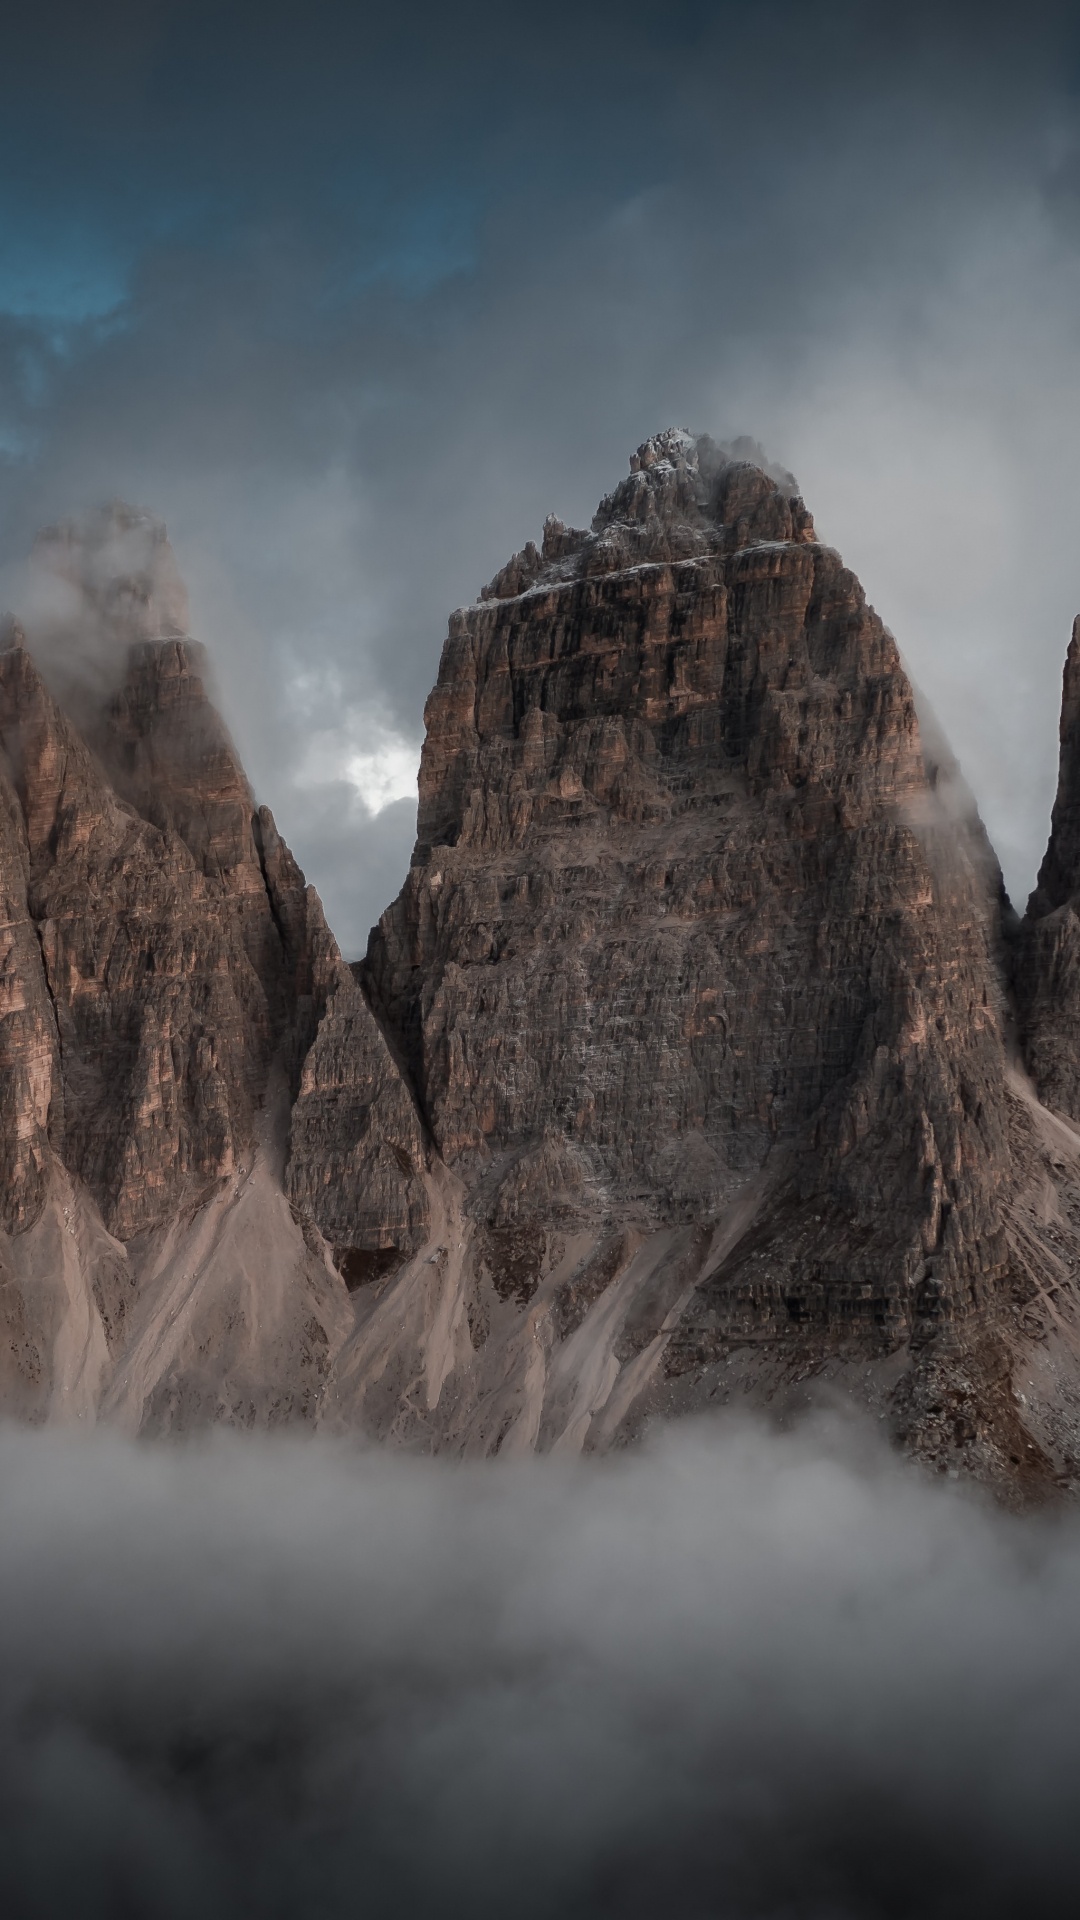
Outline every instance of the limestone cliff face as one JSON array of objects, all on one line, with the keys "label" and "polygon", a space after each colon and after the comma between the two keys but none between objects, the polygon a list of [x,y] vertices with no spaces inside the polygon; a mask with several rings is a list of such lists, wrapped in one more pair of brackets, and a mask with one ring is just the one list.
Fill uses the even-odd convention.
[{"label": "limestone cliff face", "polygon": [[895,644],[836,552],[820,542],[793,480],[754,451],[669,432],[644,444],[586,532],[552,520],[451,623],[427,717],[414,864],[359,968],[346,967],[311,890],[248,783],[213,702],[163,528],[124,507],[45,536],[37,554],[65,594],[41,629],[43,676],[18,630],[0,657],[0,1176],[0,1405],[36,1417],[109,1417],[141,1430],[302,1419],[465,1453],[608,1447],[654,1418],[745,1397],[786,1401],[818,1377],[872,1405],[911,1452],[1025,1494],[1080,1477],[1080,640],[1070,649],[1054,834],[1025,929],[1014,943],[995,859],[948,751],[921,719]]},{"label": "limestone cliff face", "polygon": [[56,1021],[46,979],[38,931],[29,908],[30,864],[23,814],[7,769],[0,776],[0,1224],[11,1233],[27,1227],[41,1211],[47,1187],[50,1127],[63,1128],[63,1104]]},{"label": "limestone cliff face", "polygon": [[1019,936],[1016,970],[1016,988],[1022,1043],[1033,1078],[1046,1104],[1080,1121],[1080,617],[1074,623],[1064,669],[1060,733],[1059,775],[1047,849]]},{"label": "limestone cliff face", "polygon": [[176,832],[152,825],[112,791],[99,764],[52,699],[25,648],[16,644],[0,655],[0,735],[21,809],[29,874],[28,899],[55,1014],[60,1079],[51,1134],[68,1167],[88,1183],[110,1227],[126,1239],[168,1217],[186,1199],[233,1172],[250,1137],[253,1113],[262,1095],[274,1035],[269,983],[245,952],[226,897],[201,872],[189,847]]},{"label": "limestone cliff face", "polygon": [[704,1332],[680,1331],[683,1355],[739,1331],[769,1336],[808,1326],[889,1346],[979,1307],[1006,1259],[996,1204],[1005,1155],[1001,985],[996,955],[999,879],[977,831],[958,831],[941,805],[896,645],[791,488],[686,436],[669,434],[640,448],[630,478],[603,503],[589,535],[549,524],[543,549],[519,554],[476,606],[454,617],[427,716],[416,855],[404,892],[375,933],[368,958],[373,989],[404,1049],[439,1151],[465,1178],[479,1224],[499,1229],[508,1215],[548,1224],[552,1164],[574,1171],[557,1183],[564,1216],[640,1228],[715,1224],[767,1165],[774,1171],[769,1219],[709,1284]]},{"label": "limestone cliff face", "polygon": [[[648,1419],[750,1393],[774,1398],[822,1375],[873,1401],[904,1444],[928,1460],[1027,1485],[1076,1472],[1079,1399],[1065,1246],[1080,1245],[1071,1195],[1080,1141],[1040,1106],[1006,1046],[1009,1007],[1001,875],[947,750],[922,729],[897,649],[836,552],[820,543],[791,477],[677,432],[646,442],[586,533],[552,520],[452,622],[427,714],[416,851],[404,890],[372,936],[363,979],[407,1068],[438,1153],[430,1245],[394,1279],[365,1289],[356,1331],[336,1363],[327,1416],[416,1444],[487,1450],[607,1446]],[[1064,1343],[1065,1373],[1025,1379],[1023,1426],[1011,1382],[1035,1341]]]},{"label": "limestone cliff face", "polygon": [[[415,1110],[321,912],[265,809],[257,809],[225,727],[207,697],[202,649],[174,631],[152,637],[153,625],[175,626],[187,611],[162,528],[122,510],[154,555],[154,579],[110,586],[106,553],[87,552],[97,526],[52,530],[37,555],[60,555],[66,584],[90,582],[97,659],[127,656],[118,687],[93,705],[94,686],[77,684],[73,719],[41,676],[20,628],[10,624],[0,656],[0,880],[5,896],[0,1010],[2,1227],[15,1237],[0,1276],[0,1308],[11,1328],[20,1393],[48,1397],[56,1385],[57,1341],[99,1356],[93,1399],[136,1322],[164,1244],[249,1186],[257,1161],[271,1159],[290,1229],[285,1264],[295,1256],[326,1303],[347,1298],[338,1269],[357,1246],[410,1250],[424,1222],[423,1149]],[[19,1276],[57,1211],[69,1222],[76,1206],[98,1223],[50,1310],[46,1286],[34,1308]],[[313,1176],[304,1155],[320,1132],[309,1090],[348,1004],[351,1048],[337,1075],[339,1097],[327,1166],[348,1163],[356,1179],[343,1187],[326,1172]],[[378,1137],[403,1141],[401,1160],[377,1146],[357,1148],[358,1115],[376,1120]],[[280,1382],[264,1381],[258,1392],[281,1402]],[[178,1407],[191,1400],[182,1379],[172,1395]],[[58,682],[72,687],[64,656]],[[297,1134],[289,1153],[290,1104]],[[56,665],[55,634],[44,651]]]}]

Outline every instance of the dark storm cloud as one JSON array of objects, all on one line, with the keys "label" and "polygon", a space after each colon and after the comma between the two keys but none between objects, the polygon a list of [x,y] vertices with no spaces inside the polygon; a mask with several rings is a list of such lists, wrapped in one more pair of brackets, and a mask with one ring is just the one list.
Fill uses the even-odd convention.
[{"label": "dark storm cloud", "polygon": [[799,6],[784,4],[516,8],[156,6],[42,13],[10,37],[10,105],[0,136],[0,425],[3,558],[15,565],[35,527],[93,499],[131,497],[167,518],[252,776],[322,890],[345,946],[356,951],[409,855],[408,807],[364,825],[416,745],[449,608],[470,597],[551,510],[585,521],[639,439],[664,424],[756,435],[797,472],[824,535],[839,545],[898,636],[968,769],[1015,888],[1027,886],[1040,851],[1051,792],[1059,666],[1080,592],[1074,549],[1080,292],[1075,33],[1069,8]]},{"label": "dark storm cloud", "polygon": [[0,1435],[0,1895],[12,1920],[94,1917],[438,1915],[551,1920],[755,1915],[803,1920],[1001,1920],[1069,1912],[1080,1872],[1080,1687],[1072,1654],[1080,1592],[1080,1539],[1075,1520],[1011,1520],[885,1456],[874,1434],[817,1423],[787,1436],[730,1420],[672,1431],[644,1451],[599,1463],[439,1464],[308,1442],[221,1436],[183,1449],[10,1429]]}]

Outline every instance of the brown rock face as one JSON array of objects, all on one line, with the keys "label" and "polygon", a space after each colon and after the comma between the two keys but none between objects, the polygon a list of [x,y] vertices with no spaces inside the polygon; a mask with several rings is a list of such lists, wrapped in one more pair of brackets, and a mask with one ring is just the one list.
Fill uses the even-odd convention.
[{"label": "brown rock face", "polygon": [[0,735],[22,811],[29,872],[28,904],[38,935],[57,1025],[63,1118],[53,1137],[67,1164],[94,1192],[107,1224],[124,1239],[165,1219],[204,1184],[231,1175],[250,1137],[253,1113],[262,1096],[273,1039],[271,986],[247,957],[226,895],[206,879],[181,836],[145,821],[110,788],[98,763],[56,705],[24,648],[12,646],[0,658]]},{"label": "brown rock face", "polygon": [[[552,519],[451,625],[428,711],[414,864],[359,968],[348,968],[268,811],[258,808],[213,703],[163,528],[122,507],[44,539],[68,598],[43,630],[43,678],[17,632],[0,659],[0,1174],[0,1404],[35,1417],[102,1414],[143,1430],[302,1418],[461,1453],[608,1447],[662,1416],[745,1396],[786,1403],[816,1376],[872,1405],[911,1452],[1026,1495],[1080,1479],[1080,696],[1080,637],[1069,651],[1058,802],[1040,885],[1014,945],[994,855],[947,751],[919,713],[894,643],[837,554],[819,541],[793,480],[754,451],[669,432],[644,444],[586,533]],[[74,617],[108,686],[84,671]],[[1010,1040],[1014,1016],[1038,1092]]]},{"label": "brown rock face", "polygon": [[607,1446],[651,1418],[747,1394],[773,1399],[820,1375],[870,1401],[921,1458],[1028,1490],[1077,1471],[1080,1342],[1067,1248],[1080,1249],[1080,1138],[1044,1110],[1009,1054],[1004,900],[996,862],[947,750],[921,723],[895,645],[836,553],[821,544],[790,477],[677,432],[646,443],[586,534],[553,520],[452,623],[427,715],[417,846],[407,884],[372,936],[364,978],[408,1070],[438,1152],[430,1245],[388,1287],[373,1286],[333,1372],[330,1415],[415,1444],[486,1450]]},{"label": "brown rock face", "polygon": [[368,962],[374,990],[404,1049],[438,1148],[474,1193],[472,1211],[495,1223],[508,1204],[547,1223],[551,1206],[540,1163],[577,1163],[559,1198],[568,1217],[642,1229],[717,1223],[767,1165],[772,1171],[769,1216],[711,1280],[675,1341],[684,1359],[733,1335],[767,1337],[809,1327],[887,1347],[978,1307],[1006,1258],[995,1202],[1005,1153],[997,931],[999,878],[978,829],[950,819],[922,747],[913,697],[894,644],[835,552],[821,544],[794,489],[687,436],[668,434],[640,449],[630,479],[603,503],[589,536],[549,525],[543,550],[519,554],[476,606],[454,617],[427,717],[416,856],[405,890],[373,936]]},{"label": "brown rock face", "polygon": [[1021,1037],[1027,1063],[1043,1101],[1052,1108],[1080,1120],[1080,616],[1074,624],[1064,670],[1060,736],[1059,776],[1047,849],[1019,936],[1016,970],[1016,990]]},{"label": "brown rock face", "polygon": [[424,1175],[428,1154],[415,1102],[359,987],[320,916],[312,928],[308,950],[313,981],[313,999],[320,1012],[311,1044],[305,1052],[292,1111],[286,1185],[290,1200],[313,1218],[336,1250],[339,1265],[350,1286],[395,1266],[424,1241],[430,1218]]},{"label": "brown rock face", "polygon": [[[344,1288],[328,1256],[363,1246],[409,1251],[425,1221],[424,1149],[413,1104],[321,913],[266,810],[257,810],[225,727],[206,696],[203,650],[182,636],[150,637],[153,623],[176,624],[186,608],[162,528],[152,541],[156,573],[143,592],[108,585],[106,556],[87,554],[85,528],[78,539],[51,534],[38,553],[59,552],[67,579],[93,583],[98,659],[126,645],[128,666],[120,688],[93,708],[86,680],[76,685],[77,727],[39,673],[20,629],[10,626],[0,662],[0,882],[5,893],[0,1015],[0,1165],[4,1174],[2,1226],[24,1240],[13,1243],[10,1284],[0,1277],[25,1391],[59,1392],[58,1341],[98,1355],[97,1394],[108,1355],[121,1359],[126,1328],[136,1324],[166,1241],[230,1193],[241,1207],[260,1155],[275,1161],[278,1194],[286,1184],[293,1206],[298,1300],[314,1289],[341,1338]],[[68,1223],[76,1203],[99,1223],[37,1329],[18,1274],[41,1259],[56,1206]],[[336,1122],[323,1169],[311,1172],[317,1085]],[[176,1376],[167,1404],[191,1408],[191,1384]],[[184,1275],[187,1286],[216,1256],[208,1244]],[[295,1403],[269,1381],[252,1402]],[[122,510],[144,542],[157,523]],[[282,1301],[277,1319],[321,1323]],[[287,1173],[289,1087],[298,1097]],[[82,1335],[72,1334],[72,1312],[87,1320]],[[323,1277],[303,1278],[314,1257]]]},{"label": "brown rock face", "polygon": [[29,909],[30,863],[23,814],[7,769],[0,776],[0,1127],[0,1222],[9,1233],[22,1230],[41,1212],[47,1184],[49,1127],[63,1128],[63,1102],[56,1021],[46,979],[38,931]]}]

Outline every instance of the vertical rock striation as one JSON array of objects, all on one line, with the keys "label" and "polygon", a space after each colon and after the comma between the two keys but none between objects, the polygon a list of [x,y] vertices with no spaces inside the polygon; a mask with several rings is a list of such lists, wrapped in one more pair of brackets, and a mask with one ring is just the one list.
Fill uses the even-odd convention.
[{"label": "vertical rock striation", "polygon": [[553,519],[451,623],[427,717],[414,862],[359,968],[347,966],[269,811],[258,807],[218,712],[163,527],[122,505],[41,536],[34,658],[17,628],[0,656],[0,1402],[32,1417],[107,1417],[145,1431],[302,1418],[459,1453],[609,1447],[657,1417],[746,1395],[782,1401],[819,1376],[871,1403],[913,1453],[1029,1494],[1080,1473],[1080,628],[1066,665],[1061,774],[1048,854],[1022,930],[1014,935],[995,858],[954,764],[917,704],[894,643],[837,553],[819,540],[794,480],[754,450],[669,431],[643,444],[586,531]]},{"label": "vertical rock striation", "polygon": [[[0,1223],[10,1233],[29,1226],[41,1211],[47,1186],[49,1132],[63,1132],[63,1096],[57,1024],[44,966],[40,937],[29,906],[31,866],[23,813],[13,779],[15,769],[6,755],[0,777]],[[21,632],[8,629],[7,642],[19,644]],[[0,677],[6,658],[0,654]]]},{"label": "vertical rock striation", "polygon": [[976,819],[955,819],[921,740],[914,699],[893,642],[836,552],[820,543],[793,482],[674,432],[645,444],[586,534],[549,521],[542,546],[517,554],[474,606],[454,616],[427,715],[416,854],[403,894],[383,918],[368,951],[371,988],[403,1047],[439,1152],[464,1178],[479,1229],[550,1220],[554,1185],[562,1217],[622,1230],[714,1226],[768,1168],[769,1199],[755,1226],[692,1300],[668,1349],[671,1365],[701,1365],[730,1339],[798,1337],[888,1349],[982,1311],[1007,1262],[998,1204],[1006,1163],[997,871]]},{"label": "vertical rock striation", "polygon": [[1074,624],[1064,670],[1060,732],[1059,774],[1048,845],[1019,935],[1015,979],[1021,1042],[1024,1056],[1042,1100],[1052,1108],[1080,1121],[1080,616]]},{"label": "vertical rock striation", "polygon": [[63,1122],[54,1141],[71,1171],[87,1182],[110,1228],[124,1239],[161,1222],[212,1182],[231,1176],[250,1139],[253,1115],[264,1091],[273,1035],[268,986],[244,949],[228,895],[205,876],[180,835],[145,819],[112,790],[98,761],[60,710],[24,647],[15,645],[0,655],[0,737],[21,807],[29,872],[28,904],[37,932],[58,1030]]},{"label": "vertical rock striation", "polygon": [[[229,1237],[224,1215],[247,1208],[269,1165],[289,1228],[280,1247],[289,1282],[265,1264],[263,1308],[222,1323],[220,1366],[196,1389],[173,1353],[167,1392],[144,1353],[137,1370],[155,1421],[192,1418],[192,1407],[237,1417],[220,1381],[233,1365],[223,1326],[249,1328],[234,1353],[248,1406],[304,1405],[313,1416],[317,1399],[280,1386],[293,1367],[287,1352],[267,1360],[257,1322],[294,1325],[297,1353],[314,1365],[307,1327],[334,1325],[340,1341],[345,1287],[334,1270],[362,1247],[408,1252],[425,1225],[425,1150],[415,1109],[361,993],[267,810],[257,809],[228,733],[207,695],[204,652],[180,630],[187,606],[163,528],[149,516],[118,507],[85,523],[54,529],[37,544],[38,568],[56,563],[67,598],[42,635],[52,690],[13,623],[0,656],[0,882],[4,896],[0,982],[0,1158],[3,1228],[14,1236],[9,1269],[0,1259],[0,1310],[21,1353],[20,1391],[72,1394],[74,1377],[56,1357],[62,1346],[97,1354],[95,1380],[75,1369],[89,1405],[101,1389],[106,1353],[117,1361],[167,1271],[187,1292],[197,1280],[204,1326],[218,1324],[215,1287],[233,1288],[245,1257],[232,1252],[230,1272],[218,1271]],[[53,1230],[79,1240],[76,1216],[87,1218],[86,1259],[60,1241],[64,1259],[41,1252]],[[176,1249],[190,1229],[200,1250],[178,1268]],[[43,1260],[54,1274],[35,1309]],[[105,691],[99,679],[109,661],[120,682]],[[85,619],[90,676],[78,647]]]}]

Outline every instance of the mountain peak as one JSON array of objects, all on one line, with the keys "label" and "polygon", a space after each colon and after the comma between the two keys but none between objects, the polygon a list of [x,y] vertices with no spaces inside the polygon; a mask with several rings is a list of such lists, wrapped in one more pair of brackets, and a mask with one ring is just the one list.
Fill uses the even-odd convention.
[{"label": "mountain peak", "polygon": [[34,570],[71,590],[54,601],[57,615],[66,607],[69,620],[94,624],[105,621],[126,643],[186,636],[190,628],[187,596],[164,523],[150,512],[117,500],[45,529],[35,539],[31,559]]},{"label": "mountain peak", "polygon": [[[666,430],[642,443],[586,530],[552,517],[474,605],[453,615],[426,718],[414,860],[355,973],[344,965],[311,892],[250,789],[207,685],[163,523],[120,502],[41,536],[38,573],[59,587],[72,676],[97,646],[97,697],[77,717],[19,645],[0,653],[0,890],[6,941],[0,1043],[0,1218],[13,1234],[0,1309],[0,1404],[39,1409],[61,1375],[40,1365],[51,1314],[69,1313],[56,1367],[97,1328],[81,1401],[155,1431],[205,1420],[322,1419],[414,1445],[477,1452],[607,1447],[658,1417],[783,1394],[811,1375],[851,1382],[911,1453],[1022,1493],[1080,1480],[1080,1383],[1073,1344],[1080,1154],[1080,627],[1065,670],[1060,789],[1042,913],[1014,933],[1002,923],[1000,877],[977,820],[951,802],[957,775],[939,741],[925,739],[897,646],[836,551],[818,541],[794,479],[754,444]],[[70,1306],[42,1304],[43,1238],[54,1230],[64,1258],[47,1260]],[[73,1194],[85,1234],[72,1285]]]},{"label": "mountain peak", "polygon": [[630,457],[628,476],[601,500],[588,531],[569,528],[552,515],[546,521],[542,548],[529,541],[482,591],[481,600],[514,598],[526,591],[557,585],[570,577],[620,571],[632,566],[702,558],[760,544],[815,541],[814,524],[791,473],[769,461],[762,447],[745,437],[724,444],[681,428],[668,428],[645,440]]}]

